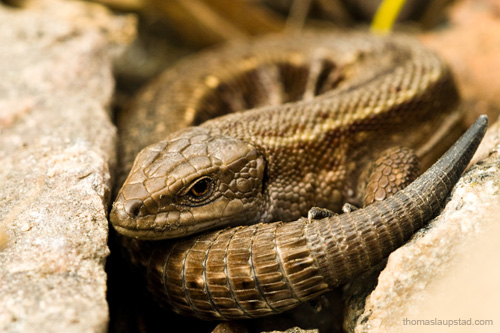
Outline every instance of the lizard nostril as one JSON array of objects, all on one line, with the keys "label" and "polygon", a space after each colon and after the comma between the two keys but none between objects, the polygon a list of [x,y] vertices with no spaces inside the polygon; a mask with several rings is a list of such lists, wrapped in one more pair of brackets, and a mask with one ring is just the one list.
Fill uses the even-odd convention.
[{"label": "lizard nostril", "polygon": [[142,201],[138,199],[133,199],[135,200],[130,200],[126,202],[125,206],[125,210],[128,215],[133,218],[135,218],[139,216],[142,206],[143,208],[143,203]]}]

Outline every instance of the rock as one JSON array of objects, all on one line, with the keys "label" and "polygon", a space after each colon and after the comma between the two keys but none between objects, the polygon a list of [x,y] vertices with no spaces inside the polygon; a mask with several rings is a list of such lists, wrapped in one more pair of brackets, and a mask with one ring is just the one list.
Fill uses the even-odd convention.
[{"label": "rock", "polygon": [[[500,320],[498,310],[500,306],[499,268],[500,246],[498,239],[500,228],[498,224],[500,192],[500,123],[497,121],[489,130],[474,160],[479,162],[471,167],[459,181],[454,189],[450,200],[441,214],[425,228],[416,233],[408,243],[390,255],[385,267],[377,278],[377,271],[366,274],[359,278],[348,286],[346,292],[348,296],[344,329],[350,332],[404,332],[440,329],[444,326],[461,325],[466,331],[472,325],[483,326],[497,324]],[[432,325],[430,320],[441,321]],[[370,286],[377,285],[373,291]]]},{"label": "rock", "polygon": [[222,322],[216,326],[212,332],[213,333],[248,333],[248,329],[242,324],[241,323],[236,321],[231,321],[233,322]]},{"label": "rock", "polygon": [[104,264],[109,251],[107,246],[108,226],[106,216],[110,193],[110,172],[115,160],[115,130],[110,120],[110,104],[113,92],[112,59],[134,35],[134,20],[129,17],[116,17],[100,6],[82,2],[58,1],[30,1],[23,10],[0,5],[0,124],[0,301],[0,332],[93,332],[106,331],[108,323],[108,306],[106,300],[106,278]]}]

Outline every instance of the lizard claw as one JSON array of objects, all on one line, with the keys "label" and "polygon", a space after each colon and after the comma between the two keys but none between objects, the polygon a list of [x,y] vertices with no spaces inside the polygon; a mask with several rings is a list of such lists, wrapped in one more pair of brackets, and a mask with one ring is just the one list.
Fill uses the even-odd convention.
[{"label": "lizard claw", "polygon": [[359,208],[349,203],[344,203],[343,207],[342,208],[342,212],[345,213],[350,213],[358,209]]},{"label": "lizard claw", "polygon": [[337,215],[338,214],[330,210],[324,208],[314,207],[313,207],[309,210],[308,215],[308,222],[313,222],[313,220],[318,220],[324,218],[331,217],[335,215]]}]

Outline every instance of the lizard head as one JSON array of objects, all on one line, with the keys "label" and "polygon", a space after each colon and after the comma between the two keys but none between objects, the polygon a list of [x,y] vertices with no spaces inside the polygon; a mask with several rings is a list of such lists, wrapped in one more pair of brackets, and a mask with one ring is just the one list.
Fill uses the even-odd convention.
[{"label": "lizard head", "polygon": [[215,228],[219,228],[229,225],[255,223],[260,212],[259,208],[262,203],[262,191],[265,168],[265,160],[261,153],[253,146],[240,140],[226,136],[212,133],[210,129],[199,127],[190,127],[175,133],[174,137],[147,147],[139,153],[128,177],[118,194],[110,214],[110,219],[115,229],[120,233],[130,237],[148,239],[157,239],[176,238]]}]

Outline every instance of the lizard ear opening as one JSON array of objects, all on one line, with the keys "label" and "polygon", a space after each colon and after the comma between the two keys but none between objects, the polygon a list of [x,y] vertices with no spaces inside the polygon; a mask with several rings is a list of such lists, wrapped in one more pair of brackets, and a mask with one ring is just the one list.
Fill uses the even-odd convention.
[{"label": "lizard ear opening", "polygon": [[264,194],[268,186],[269,182],[269,176],[267,170],[267,164],[264,159],[263,157],[262,160],[263,164],[262,166],[261,189],[261,194]]}]

